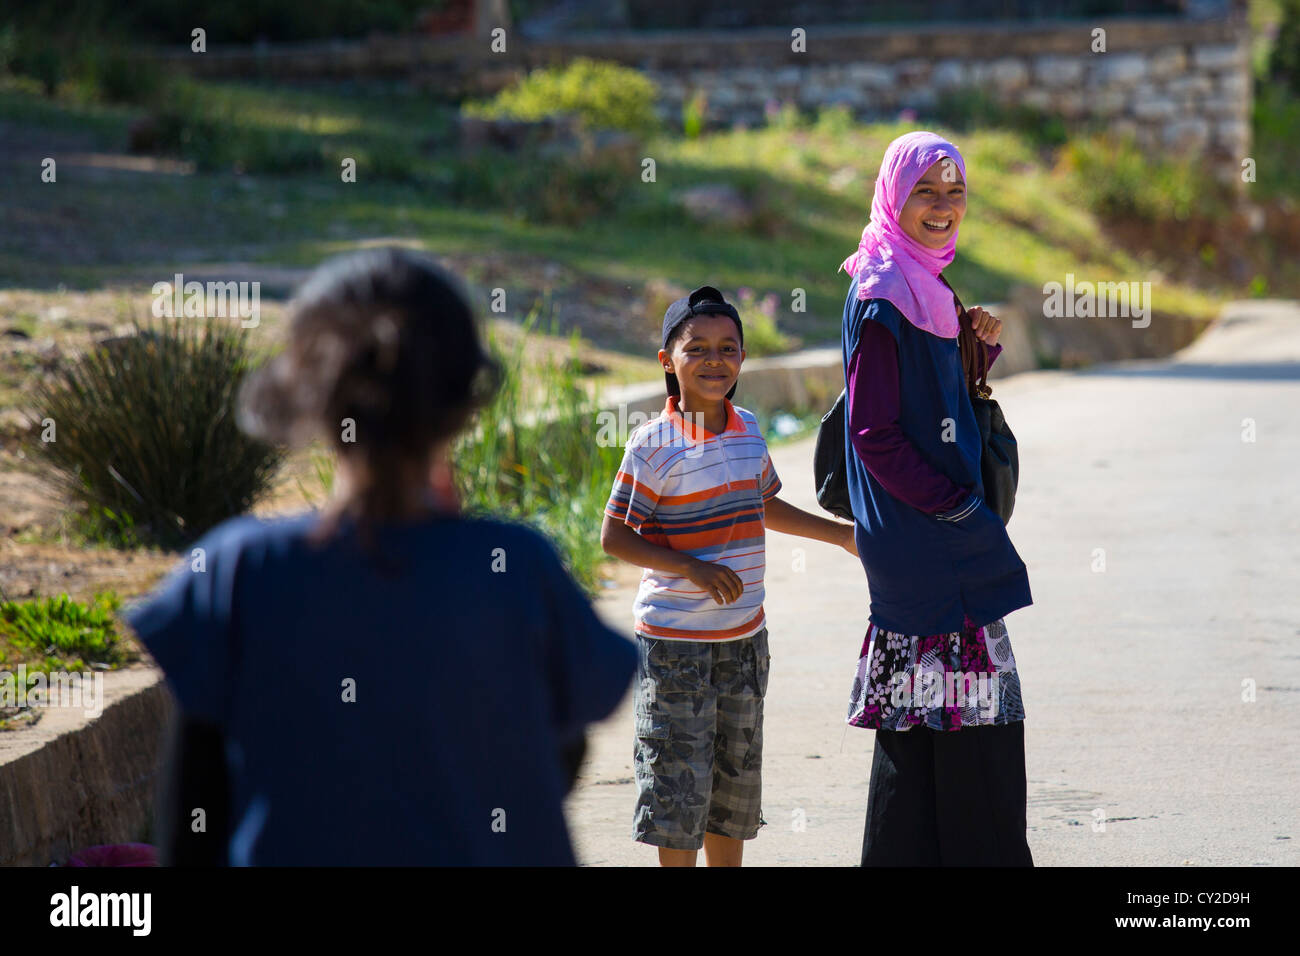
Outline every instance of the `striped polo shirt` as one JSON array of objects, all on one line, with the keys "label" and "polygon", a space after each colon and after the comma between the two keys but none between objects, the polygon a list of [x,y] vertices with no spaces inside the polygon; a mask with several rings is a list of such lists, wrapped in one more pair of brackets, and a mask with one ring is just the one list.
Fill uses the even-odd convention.
[{"label": "striped polo shirt", "polygon": [[725,641],[746,638],[764,628],[765,502],[777,496],[781,486],[754,414],[723,399],[728,419],[724,431],[716,434],[681,416],[677,396],[669,396],[661,414],[635,431],[630,437],[604,513],[636,529],[646,541],[730,567],[744,584],[742,595],[732,604],[720,604],[687,578],[652,569],[644,569],[634,607],[636,632],[647,637],[693,641]]}]

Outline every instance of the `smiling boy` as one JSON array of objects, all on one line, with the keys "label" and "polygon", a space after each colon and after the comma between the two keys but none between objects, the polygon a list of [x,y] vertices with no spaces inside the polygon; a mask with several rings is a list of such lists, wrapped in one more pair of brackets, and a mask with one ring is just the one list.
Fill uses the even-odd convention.
[{"label": "smiling boy", "polygon": [[638,791],[633,838],[658,847],[661,866],[693,866],[702,845],[709,866],[740,866],[744,840],[756,837],[761,821],[762,716],[770,662],[764,608],[765,528],[837,544],[856,555],[853,526],[798,510],[776,496],[781,486],[754,414],[731,403],[744,355],[741,316],[716,288],[704,286],[668,306],[659,356],[669,393],[663,412],[631,435],[605,513],[600,540],[606,553],[644,568],[634,608],[638,651],[635,766]]}]

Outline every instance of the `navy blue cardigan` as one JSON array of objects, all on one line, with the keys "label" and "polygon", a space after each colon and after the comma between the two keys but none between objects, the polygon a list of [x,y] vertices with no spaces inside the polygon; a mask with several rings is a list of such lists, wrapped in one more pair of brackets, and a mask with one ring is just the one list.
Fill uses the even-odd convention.
[{"label": "navy blue cardigan", "polygon": [[858,300],[856,278],[849,287],[842,323],[842,349],[846,371],[865,321],[876,321],[888,329],[898,346],[900,427],[924,460],[970,493],[950,510],[931,515],[895,497],[876,479],[853,448],[851,416],[845,415],[846,467],[849,492],[855,519],[857,548],[869,582],[871,623],[888,630],[922,636],[959,631],[967,618],[978,627],[1032,603],[1027,571],[1001,520],[984,501],[980,471],[981,437],[967,391],[956,339],[944,339],[914,327],[887,299]]}]

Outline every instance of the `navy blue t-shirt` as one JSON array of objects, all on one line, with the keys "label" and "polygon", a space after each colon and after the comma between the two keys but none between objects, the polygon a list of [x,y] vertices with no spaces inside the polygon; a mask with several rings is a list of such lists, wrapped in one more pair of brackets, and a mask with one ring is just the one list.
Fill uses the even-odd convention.
[{"label": "navy blue t-shirt", "polygon": [[377,530],[377,551],[399,568],[388,577],[360,554],[350,525],[322,548],[304,540],[318,518],[310,513],[270,522],[244,516],[221,524],[194,545],[203,555],[185,560],[147,604],[129,611],[127,620],[159,662],[184,712],[224,730],[231,792],[231,865],[563,865],[575,862],[561,808],[566,786],[560,748],[576,741],[585,725],[609,715],[630,685],[637,659],[633,643],[602,624],[544,536],[519,524],[443,515]]},{"label": "navy blue t-shirt", "polygon": [[946,339],[915,327],[886,299],[858,300],[856,277],[848,290],[842,325],[843,366],[847,369],[864,321],[876,321],[889,330],[898,348],[900,428],[928,463],[959,485],[971,489],[968,499],[940,516],[928,514],[894,497],[876,480],[853,449],[849,434],[849,416],[845,414],[846,474],[856,528],[855,538],[870,588],[870,621],[885,629],[911,635],[935,635],[961,630],[966,616],[978,627],[1032,603],[1027,571],[998,515],[984,502],[980,463],[983,442],[966,387],[957,338]]}]

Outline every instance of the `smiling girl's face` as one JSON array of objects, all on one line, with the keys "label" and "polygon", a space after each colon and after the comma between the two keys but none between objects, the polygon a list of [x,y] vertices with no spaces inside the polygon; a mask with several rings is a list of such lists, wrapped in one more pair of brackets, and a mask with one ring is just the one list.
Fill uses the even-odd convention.
[{"label": "smiling girl's face", "polygon": [[941,159],[932,165],[915,185],[898,215],[898,222],[903,231],[914,240],[931,249],[942,249],[955,233],[966,211],[966,199],[965,184],[956,165],[950,159]]}]

